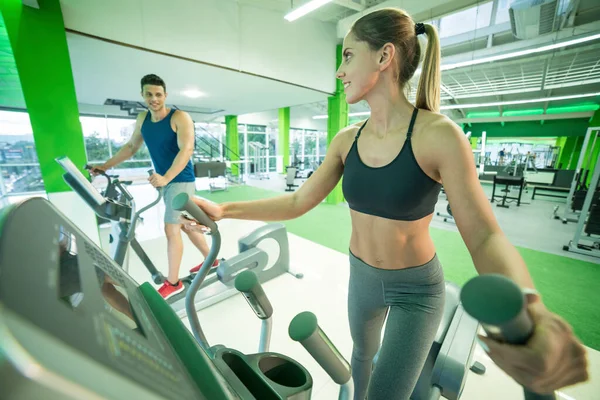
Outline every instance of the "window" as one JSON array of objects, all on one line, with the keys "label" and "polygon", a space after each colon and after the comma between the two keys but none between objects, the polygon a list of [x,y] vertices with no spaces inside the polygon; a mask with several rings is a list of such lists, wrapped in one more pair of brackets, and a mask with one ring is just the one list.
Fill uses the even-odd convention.
[{"label": "window", "polygon": [[88,162],[93,163],[102,163],[107,160],[112,156],[106,131],[106,119],[103,117],[80,117],[80,121],[82,126]]},{"label": "window", "polygon": [[328,146],[327,145],[327,132],[321,132],[323,131],[319,132],[318,133],[318,152],[319,162],[321,162],[324,160],[327,150]]},{"label": "window", "polygon": [[7,194],[13,194],[45,191],[34,141],[32,129],[27,112],[18,112],[0,111],[0,197]]},{"label": "window", "polygon": [[239,154],[240,158],[244,158],[247,154],[246,149],[246,143],[245,139],[246,133],[246,125],[238,125],[238,136]]},{"label": "window", "polygon": [[[221,124],[195,123],[195,158],[200,160],[213,159],[221,159],[223,156],[223,150],[221,144],[221,142],[225,143],[222,128]],[[228,151],[225,151],[228,159],[232,158]]]},{"label": "window", "polygon": [[[134,119],[118,118],[109,118],[106,118],[106,124],[110,149],[113,157],[129,140],[134,132],[136,122]],[[127,175],[129,174],[136,175],[145,174],[146,170],[152,167],[151,158],[146,146],[144,144],[131,159],[124,162],[114,168],[119,169],[119,174]]]},{"label": "window", "polygon": [[317,160],[317,132],[310,130],[305,130],[304,137],[304,152],[303,156],[304,160],[304,169],[312,169],[311,167]]},{"label": "window", "polygon": [[441,18],[440,23],[440,37],[448,37],[469,32],[489,26],[491,22],[491,17],[493,2],[488,2]]},{"label": "window", "polygon": [[290,156],[290,164],[293,165],[302,161],[302,142],[303,130],[301,129],[290,128],[289,144],[290,148],[289,150]]},{"label": "window", "polygon": [[268,128],[267,131],[269,147],[268,151],[269,161],[268,163],[269,167],[269,172],[277,172],[277,157],[278,159],[277,149],[278,137],[279,133],[278,128]]},{"label": "window", "polygon": [[[128,142],[135,128],[135,120],[130,118],[124,118],[81,116],[80,120],[82,127],[87,158],[89,163],[98,165],[103,163],[113,156]],[[150,156],[146,146],[144,144],[131,159],[127,160],[114,168],[119,170],[118,174],[123,176],[132,175],[144,175],[147,169],[152,168]]]}]

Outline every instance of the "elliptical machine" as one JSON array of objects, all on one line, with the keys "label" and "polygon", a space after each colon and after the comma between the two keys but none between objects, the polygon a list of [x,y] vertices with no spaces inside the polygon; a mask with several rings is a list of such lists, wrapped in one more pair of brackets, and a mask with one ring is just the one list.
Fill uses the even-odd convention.
[{"label": "elliptical machine", "polygon": [[[210,262],[210,268],[197,296],[195,306],[196,312],[236,294],[234,283],[235,277],[244,270],[252,270],[257,274],[261,284],[285,273],[289,273],[300,280],[304,274],[292,272],[290,266],[289,245],[285,225],[278,223],[271,223],[257,229],[238,240],[239,253],[225,260],[221,259],[218,267],[214,268]],[[135,237],[135,229],[141,214],[158,203],[162,197],[162,190],[158,188],[158,196],[153,202],[137,212],[134,199],[125,186],[127,182],[122,182],[103,174],[109,181],[109,185],[102,195],[75,166],[68,157],[60,157],[56,159],[66,172],[63,177],[67,183],[94,211],[99,217],[110,220],[113,227],[110,257],[127,271],[126,263],[129,243],[150,273],[155,284],[162,284],[167,278],[156,268]],[[195,275],[189,275],[181,279],[184,285],[184,291],[166,300],[181,319],[186,316],[185,296]],[[279,256],[269,268],[269,255],[257,246],[266,239],[273,239],[279,247]],[[150,169],[149,174],[154,173]]]},{"label": "elliptical machine", "polygon": [[[138,211],[133,197],[125,186],[132,183],[128,181],[119,181],[117,177],[109,175],[105,171],[97,170],[99,174],[107,179],[108,183],[102,196],[104,200],[100,206],[89,201],[90,195],[77,173],[79,172],[68,157],[60,157],[55,160],[67,171],[63,176],[67,184],[89,204],[99,218],[111,221],[110,248],[110,257],[128,273],[128,250],[130,245],[142,262],[150,274],[154,283],[161,286],[166,280],[165,276],[156,268],[135,237],[135,232],[142,213],[156,205],[162,198],[162,190],[158,189],[156,199]],[[85,169],[90,171],[94,168],[86,164]],[[155,171],[151,169],[147,171],[150,177]]]}]

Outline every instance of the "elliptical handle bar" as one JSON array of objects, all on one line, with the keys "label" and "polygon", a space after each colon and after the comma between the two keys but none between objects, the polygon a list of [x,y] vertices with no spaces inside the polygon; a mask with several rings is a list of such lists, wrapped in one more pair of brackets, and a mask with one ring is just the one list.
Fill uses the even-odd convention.
[{"label": "elliptical handle bar", "polygon": [[98,175],[100,175],[104,177],[108,180],[108,185],[106,186],[110,187],[112,183],[112,180],[110,176],[104,170],[96,168],[89,164],[87,164],[83,167],[87,170],[91,172],[91,171],[95,171]]},{"label": "elliptical handle bar", "polygon": [[[159,187],[160,188],[156,188],[158,193],[158,197],[151,203],[145,207],[141,209],[138,213],[139,214],[143,213],[143,212],[157,204],[162,198],[163,196],[163,188]],[[151,175],[154,174],[154,170],[150,168],[147,172],[149,176],[153,176]]]},{"label": "elliptical handle bar", "polygon": [[198,343],[207,353],[212,358],[214,358],[214,354],[201,328],[195,305],[195,297],[197,293],[218,255],[221,245],[221,239],[217,224],[211,219],[206,214],[201,208],[196,205],[187,193],[181,193],[172,200],[172,208],[176,210],[186,212],[203,225],[211,230],[206,233],[212,235],[211,247],[208,255],[205,259],[200,269],[194,278],[186,294],[185,303],[186,310],[192,332]]},{"label": "elliptical handle bar", "polygon": [[[535,327],[532,319],[527,310],[527,303],[524,293],[511,279],[499,274],[488,274],[477,276],[465,284],[461,291],[461,302],[466,312],[480,322],[489,337],[516,345],[524,345],[532,335]],[[543,394],[534,393],[524,387],[524,399],[529,400],[556,400],[555,393]]]}]

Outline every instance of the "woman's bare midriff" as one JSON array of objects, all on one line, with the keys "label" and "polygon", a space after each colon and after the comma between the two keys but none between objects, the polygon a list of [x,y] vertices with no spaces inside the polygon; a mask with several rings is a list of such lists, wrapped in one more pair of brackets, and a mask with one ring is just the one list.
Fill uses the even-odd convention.
[{"label": "woman's bare midriff", "polygon": [[432,214],[416,221],[398,221],[370,215],[351,210],[352,232],[350,243],[350,249],[352,253],[366,263],[374,267],[384,269],[401,269],[423,265],[430,261],[435,256],[435,248],[429,233],[429,225],[432,218]]}]

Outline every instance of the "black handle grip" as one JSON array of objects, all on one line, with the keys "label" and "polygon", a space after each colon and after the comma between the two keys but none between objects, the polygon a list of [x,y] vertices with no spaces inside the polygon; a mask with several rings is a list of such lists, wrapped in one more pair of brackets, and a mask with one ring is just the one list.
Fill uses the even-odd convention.
[{"label": "black handle grip", "polygon": [[[534,332],[534,324],[527,310],[527,302],[521,289],[511,280],[505,276],[497,274],[485,274],[472,279],[464,285],[461,291],[461,302],[466,312],[479,321],[488,335],[497,340],[517,345],[525,344]],[[556,400],[555,394],[535,394],[524,387],[525,400]]]},{"label": "black handle grip", "polygon": [[105,177],[110,178],[104,170],[100,169],[88,164],[86,164],[83,168],[89,171],[95,171],[100,175],[107,176]]},{"label": "black handle grip", "polygon": [[188,213],[202,225],[207,227],[213,232],[218,231],[218,226],[213,220],[209,218],[203,210],[194,203],[187,193],[181,193],[175,197],[172,202],[172,207],[176,210],[180,211],[184,211]]},{"label": "black handle grip", "polygon": [[148,175],[151,176],[155,173],[155,170],[154,169],[150,169],[148,170],[147,171]]}]

